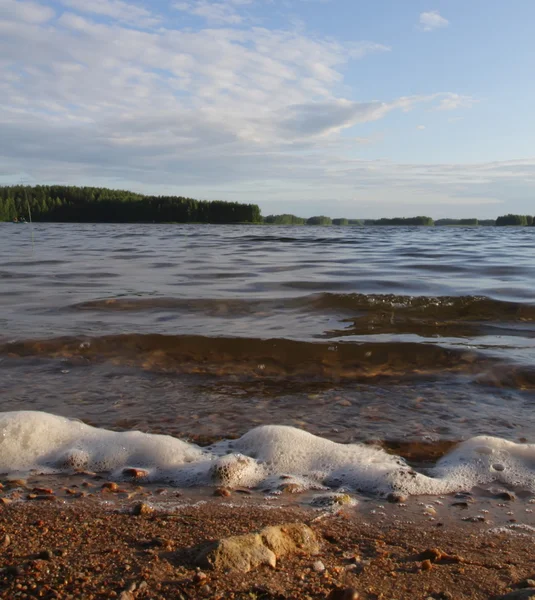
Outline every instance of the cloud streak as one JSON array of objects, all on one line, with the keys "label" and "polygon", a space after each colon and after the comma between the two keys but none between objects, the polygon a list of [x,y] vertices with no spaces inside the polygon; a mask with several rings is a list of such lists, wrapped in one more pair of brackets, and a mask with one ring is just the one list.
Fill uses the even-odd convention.
[{"label": "cloud streak", "polygon": [[447,27],[449,25],[449,21],[445,17],[441,16],[438,10],[433,10],[435,11],[423,12],[421,13],[419,19],[420,28],[424,31],[428,32],[432,31],[436,29]]}]

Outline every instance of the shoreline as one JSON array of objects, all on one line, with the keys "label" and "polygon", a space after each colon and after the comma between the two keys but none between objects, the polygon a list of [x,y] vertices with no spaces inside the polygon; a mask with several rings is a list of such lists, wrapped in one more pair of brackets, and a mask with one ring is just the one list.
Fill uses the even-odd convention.
[{"label": "shoreline", "polygon": [[[79,496],[63,493],[66,488],[20,487],[1,495],[14,501],[0,504],[0,545],[3,557],[0,572],[0,598],[118,598],[122,600],[211,598],[216,599],[324,599],[335,590],[350,589],[361,599],[422,599],[493,598],[517,588],[535,575],[531,566],[535,530],[527,523],[534,520],[523,498],[501,502],[506,508],[487,513],[483,499],[467,500],[467,507],[451,507],[452,500],[461,503],[460,499],[413,498],[399,504],[364,498],[356,507],[340,506],[336,512],[300,506],[298,494],[286,494],[271,502],[245,490],[229,490],[219,495],[166,488],[154,489],[96,479],[93,493],[87,491],[88,478],[78,484]],[[256,532],[266,526],[297,522],[309,525],[321,545],[319,554],[295,554],[278,559],[276,567],[260,566],[247,573],[221,571],[199,566],[196,558],[200,545],[209,541]]]}]

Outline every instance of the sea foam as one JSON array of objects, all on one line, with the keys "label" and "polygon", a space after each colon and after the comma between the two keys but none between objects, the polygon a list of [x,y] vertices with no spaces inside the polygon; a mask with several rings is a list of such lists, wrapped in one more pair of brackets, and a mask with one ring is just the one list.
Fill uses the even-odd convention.
[{"label": "sea foam", "polygon": [[283,482],[295,481],[301,489],[323,489],[353,491],[383,495],[395,491],[411,495],[449,493],[495,482],[511,486],[520,486],[535,492],[535,445],[514,443],[503,439],[487,436],[476,437],[460,444],[436,463],[433,468],[420,472],[412,468],[400,457],[388,454],[381,448],[360,444],[339,444],[292,427],[271,425],[255,428],[236,440],[226,440],[205,448],[165,435],[148,434],[136,431],[117,432],[96,428],[78,421],[42,412],[17,411],[0,413],[0,472],[7,474],[32,472],[47,473],[66,473],[82,470],[110,473],[119,480],[129,468],[143,469],[146,481],[167,483],[178,486],[224,485],[274,489]]}]

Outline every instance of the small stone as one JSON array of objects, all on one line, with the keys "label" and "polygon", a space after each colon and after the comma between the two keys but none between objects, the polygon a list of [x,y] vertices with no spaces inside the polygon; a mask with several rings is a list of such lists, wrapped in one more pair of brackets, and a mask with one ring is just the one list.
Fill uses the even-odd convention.
[{"label": "small stone", "polygon": [[9,498],[5,497],[1,497],[0,499],[0,503],[6,505],[13,503],[11,502],[13,501]]},{"label": "small stone", "polygon": [[203,583],[207,579],[207,575],[204,572],[200,571],[196,573],[193,578],[193,582],[197,584]]},{"label": "small stone", "polygon": [[37,558],[44,560],[49,560],[47,561],[53,560],[54,556],[54,553],[50,550],[46,549],[38,553]]},{"label": "small stone", "polygon": [[231,491],[226,488],[223,487],[219,487],[214,490],[213,496],[224,497],[230,497],[231,495]]},{"label": "small stone", "polygon": [[200,589],[201,592],[206,595],[210,594],[212,590],[211,591],[211,587],[207,584],[204,584]]},{"label": "small stone", "polygon": [[517,585],[521,588],[535,588],[535,580],[531,579],[527,579],[522,581]]},{"label": "small stone", "polygon": [[431,570],[433,566],[432,562],[428,559],[425,560],[421,562],[421,570],[423,571],[427,571]]},{"label": "small stone", "polygon": [[135,597],[133,593],[129,591],[124,591],[120,593],[118,597],[119,600],[135,600]]},{"label": "small stone", "polygon": [[132,514],[138,516],[144,516],[151,515],[155,512],[153,508],[147,504],[143,502],[140,502],[135,504],[132,508]]},{"label": "small stone", "polygon": [[148,476],[148,471],[142,469],[136,468],[127,468],[123,470],[123,475],[130,477],[137,478],[135,479],[143,478]]},{"label": "small stone", "polygon": [[285,493],[293,494],[302,492],[304,491],[303,486],[297,483],[291,482],[287,482],[289,483],[284,483],[279,486],[279,490]]},{"label": "small stone", "polygon": [[23,571],[21,567],[17,565],[9,565],[11,566],[7,566],[4,570],[5,574],[9,576],[15,577],[19,576],[23,574]]},{"label": "small stone", "polygon": [[461,521],[474,523],[481,522],[486,522],[486,521],[485,517],[481,515],[476,515],[478,516],[464,517]]},{"label": "small stone", "polygon": [[7,548],[11,543],[11,539],[9,535],[7,534],[5,535],[4,535],[2,540],[1,541],[0,545],[4,548]]},{"label": "small stone", "polygon": [[316,561],[315,563],[314,561],[313,567],[314,571],[318,573],[322,573],[327,569],[322,561]]},{"label": "small stone", "polygon": [[113,492],[117,491],[119,488],[118,484],[114,482],[107,482],[103,484],[102,484],[101,488],[103,491],[106,490]]},{"label": "small stone", "polygon": [[54,494],[54,490],[50,488],[36,487],[35,486],[32,490],[33,493],[38,494],[45,494],[52,495]]},{"label": "small stone", "polygon": [[359,600],[360,596],[358,592],[353,588],[337,588],[332,590],[327,596],[325,600]]},{"label": "small stone", "polygon": [[442,551],[437,548],[431,548],[433,549],[428,549],[423,552],[419,555],[420,560],[428,560],[432,562],[436,562],[440,561],[443,556]]},{"label": "small stone", "polygon": [[494,498],[507,501],[515,501],[517,496],[513,493],[509,491],[503,491],[496,494]]},{"label": "small stone", "polygon": [[398,492],[390,492],[387,497],[387,501],[391,503],[403,503],[407,502],[408,498],[409,497]]},{"label": "small stone", "polygon": [[27,483],[26,480],[20,479],[15,479],[11,480],[8,480],[6,484],[9,489],[19,488],[23,488],[27,487]]}]

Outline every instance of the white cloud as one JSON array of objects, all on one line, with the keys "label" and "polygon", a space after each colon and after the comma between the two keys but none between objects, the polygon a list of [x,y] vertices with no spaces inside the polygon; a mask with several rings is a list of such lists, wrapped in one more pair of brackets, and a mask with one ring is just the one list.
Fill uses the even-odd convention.
[{"label": "white cloud", "polygon": [[216,24],[238,24],[242,22],[243,18],[237,11],[237,7],[249,4],[251,0],[233,0],[219,1],[205,0],[191,0],[172,3],[173,8],[207,20],[208,22]]},{"label": "white cloud", "polygon": [[55,13],[50,7],[31,1],[5,0],[0,0],[0,20],[4,19],[11,21],[21,21],[33,24],[39,24],[48,21],[54,17]]},{"label": "white cloud", "polygon": [[441,100],[437,110],[447,111],[451,110],[455,110],[459,108],[471,108],[478,100],[470,96],[451,93],[445,97]]},{"label": "white cloud", "polygon": [[416,128],[419,130],[424,130],[427,128],[423,125],[418,125]]},{"label": "white cloud", "polygon": [[128,3],[121,0],[60,0],[62,4],[79,12],[104,16],[120,22],[145,27],[151,27],[160,22],[160,19],[151,14],[147,9],[137,5]]},{"label": "white cloud", "polygon": [[446,27],[449,25],[449,21],[445,18],[440,15],[439,11],[435,10],[434,11],[424,12],[421,13],[419,19],[420,27],[425,31],[431,31],[440,28]]}]

